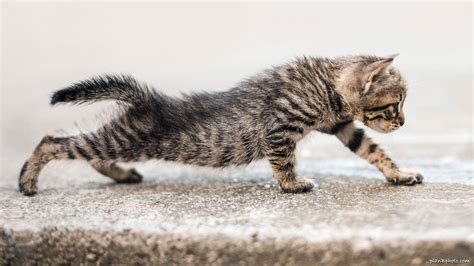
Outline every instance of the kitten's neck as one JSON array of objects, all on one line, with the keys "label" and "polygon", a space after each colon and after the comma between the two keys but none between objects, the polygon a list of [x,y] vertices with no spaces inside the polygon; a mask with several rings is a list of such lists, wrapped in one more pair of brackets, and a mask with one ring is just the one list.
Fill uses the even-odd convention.
[{"label": "kitten's neck", "polygon": [[336,75],[335,85],[335,89],[342,97],[344,102],[347,107],[348,112],[352,118],[356,119],[358,117],[362,115],[362,109],[359,103],[360,97],[358,92],[360,91],[362,86],[360,80],[354,75],[354,71],[355,65],[347,62],[337,62],[338,67],[335,69]]}]

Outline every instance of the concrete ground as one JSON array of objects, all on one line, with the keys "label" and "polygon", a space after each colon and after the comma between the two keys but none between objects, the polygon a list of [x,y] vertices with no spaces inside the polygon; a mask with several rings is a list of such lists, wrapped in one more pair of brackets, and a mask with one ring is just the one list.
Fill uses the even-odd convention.
[{"label": "concrete ground", "polygon": [[[163,162],[151,162],[135,165],[145,178],[143,183],[134,185],[119,185],[93,171],[91,167],[81,162],[59,162],[46,166],[40,177],[39,193],[33,197],[24,197],[17,191],[16,182],[17,168],[6,167],[4,176],[0,180],[0,264],[52,263],[148,263],[245,265],[284,264],[308,265],[316,263],[341,265],[356,264],[425,264],[435,259],[464,259],[470,262],[474,259],[472,157],[472,135],[452,135],[448,143],[413,144],[417,137],[407,135],[394,139],[380,139],[392,150],[400,165],[421,170],[425,175],[425,184],[411,186],[395,186],[387,184],[381,174],[368,164],[356,158],[336,141],[326,136],[318,135],[300,145],[298,172],[312,179],[318,184],[318,188],[306,194],[285,194],[279,191],[272,178],[269,165],[264,161],[254,163],[250,166],[225,170],[198,168]],[[4,158],[4,166],[17,164],[19,157]],[[309,152],[315,149],[328,152]],[[440,154],[441,149],[450,154]]]}]

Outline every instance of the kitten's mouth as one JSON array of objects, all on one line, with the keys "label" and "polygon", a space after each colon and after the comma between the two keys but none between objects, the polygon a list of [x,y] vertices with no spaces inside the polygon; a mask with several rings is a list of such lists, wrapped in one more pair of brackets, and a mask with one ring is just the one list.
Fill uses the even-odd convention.
[{"label": "kitten's mouth", "polygon": [[390,129],[384,129],[377,126],[373,127],[371,127],[371,128],[380,133],[389,133],[393,131],[389,128]]},{"label": "kitten's mouth", "polygon": [[389,130],[390,132],[393,131],[398,130],[400,127],[400,125],[395,125],[391,126]]},{"label": "kitten's mouth", "polygon": [[390,133],[397,130],[402,126],[398,124],[393,124],[389,126],[387,130],[383,130],[382,133]]},{"label": "kitten's mouth", "polygon": [[368,124],[364,123],[366,126],[376,131],[376,132],[383,133],[390,133],[394,131],[399,129],[400,127],[400,125],[389,125],[388,127],[384,127],[380,126],[377,124]]}]

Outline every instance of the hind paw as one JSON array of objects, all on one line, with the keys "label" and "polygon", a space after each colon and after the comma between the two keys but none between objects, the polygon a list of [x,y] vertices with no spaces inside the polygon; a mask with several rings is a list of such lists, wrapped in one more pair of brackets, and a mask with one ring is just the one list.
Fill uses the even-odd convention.
[{"label": "hind paw", "polygon": [[19,184],[19,191],[22,193],[26,196],[32,196],[36,194],[37,192],[37,186],[35,182],[27,181],[20,177]]},{"label": "hind paw", "polygon": [[314,187],[315,186],[313,182],[309,179],[304,177],[297,177],[297,178],[290,181],[285,181],[280,183],[280,186],[283,192],[288,193],[299,193],[311,191]]},{"label": "hind paw", "polygon": [[130,169],[128,172],[128,176],[122,179],[117,179],[116,181],[117,183],[130,184],[135,183],[139,183],[142,181],[143,177],[142,175],[138,173],[135,169]]},{"label": "hind paw", "polygon": [[20,172],[19,181],[19,191],[25,195],[26,196],[31,196],[37,193],[37,172],[32,172],[30,168],[31,164],[28,161],[24,163],[22,168]]}]

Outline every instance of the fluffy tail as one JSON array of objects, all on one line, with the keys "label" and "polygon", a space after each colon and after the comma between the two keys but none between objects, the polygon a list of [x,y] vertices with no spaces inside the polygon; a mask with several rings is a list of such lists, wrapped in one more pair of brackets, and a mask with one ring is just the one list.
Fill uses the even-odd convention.
[{"label": "fluffy tail", "polygon": [[51,105],[62,103],[82,104],[88,102],[92,102],[104,100],[115,100],[128,103],[135,105],[143,103],[154,98],[156,92],[149,88],[148,86],[141,84],[132,77],[125,75],[103,75],[79,82],[55,92],[51,99]]}]

